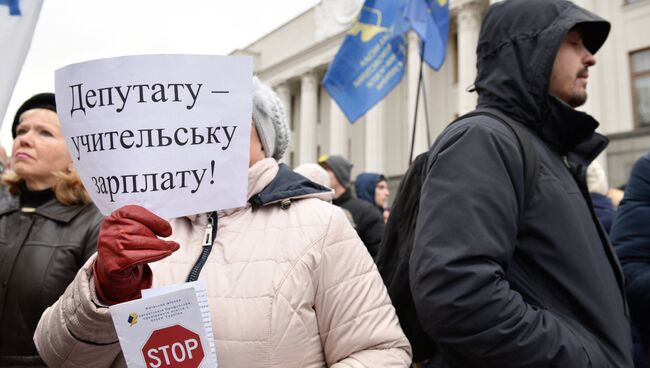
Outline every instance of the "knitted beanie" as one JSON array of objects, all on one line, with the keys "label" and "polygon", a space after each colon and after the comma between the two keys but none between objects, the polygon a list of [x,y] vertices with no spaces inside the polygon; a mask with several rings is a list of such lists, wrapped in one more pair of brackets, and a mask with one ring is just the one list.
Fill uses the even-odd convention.
[{"label": "knitted beanie", "polygon": [[295,172],[316,183],[329,188],[331,184],[330,182],[330,178],[326,170],[321,166],[315,163],[306,163],[299,166],[294,169]]},{"label": "knitted beanie", "polygon": [[261,82],[255,75],[253,78],[253,119],[266,157],[272,157],[277,160],[281,159],[287,149],[290,139],[290,132],[286,118],[285,111],[279,98],[275,92],[269,87]]},{"label": "knitted beanie", "polygon": [[606,195],[609,188],[608,187],[607,179],[604,170],[601,165],[597,161],[593,161],[588,167],[587,171],[587,175],[586,179],[589,192],[603,194],[601,195]]}]

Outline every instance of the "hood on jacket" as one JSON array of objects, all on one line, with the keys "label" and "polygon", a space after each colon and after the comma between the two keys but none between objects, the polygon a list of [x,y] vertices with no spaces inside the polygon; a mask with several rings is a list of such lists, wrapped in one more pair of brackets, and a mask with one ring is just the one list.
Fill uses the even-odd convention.
[{"label": "hood on jacket", "polygon": [[357,197],[370,203],[374,206],[377,206],[375,202],[375,192],[377,184],[382,180],[386,180],[385,176],[380,174],[374,173],[362,173],[357,176],[355,185],[355,189]]},{"label": "hood on jacket", "polygon": [[598,16],[566,0],[509,0],[493,4],[486,13],[481,28],[477,50],[477,75],[475,87],[479,95],[478,107],[495,107],[508,114],[534,131],[556,151],[565,154],[583,141],[591,139],[598,124],[590,115],[578,111],[548,92],[554,61],[565,36],[574,27],[578,25],[582,31],[584,44],[593,55],[602,46],[610,30],[610,24]]},{"label": "hood on jacket", "polygon": [[250,198],[249,201],[255,207],[268,205],[274,203],[294,199],[310,197],[315,197],[327,200],[331,200],[332,190],[317,183],[313,182],[292,170],[285,164],[279,164],[279,168],[276,176],[264,189]]}]

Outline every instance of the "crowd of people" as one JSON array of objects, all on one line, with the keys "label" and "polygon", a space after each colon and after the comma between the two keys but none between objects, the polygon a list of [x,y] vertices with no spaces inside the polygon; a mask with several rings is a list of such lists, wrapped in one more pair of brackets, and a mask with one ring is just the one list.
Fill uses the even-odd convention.
[{"label": "crowd of people", "polygon": [[[477,110],[452,122],[406,175],[418,185],[402,183],[393,204],[386,174],[366,172],[352,178],[353,163],[341,155],[326,155],[294,169],[280,162],[290,142],[290,132],[281,102],[273,90],[254,77],[247,196],[245,206],[167,220],[138,205],[124,206],[104,218],[89,199],[66,148],[53,93],[41,93],[27,100],[16,112],[12,127],[14,141],[10,160],[3,160],[0,205],[0,367],[126,367],[108,306],[139,299],[143,289],[199,279],[206,284],[219,367],[460,367],[647,367],[650,354],[650,153],[640,158],[633,168],[622,201],[613,195],[597,159],[608,144],[607,138],[595,132],[599,122],[576,108],[586,103],[589,69],[596,64],[595,54],[609,36],[609,22],[567,0],[508,0],[491,5],[484,16],[477,49]],[[392,301],[375,261],[386,246],[386,232],[400,233],[397,256],[381,261],[406,260],[399,279],[413,309],[407,323],[401,305]],[[413,217],[402,217],[406,198],[416,205]],[[204,257],[204,232],[211,230],[213,242]],[[419,340],[405,324],[414,324],[427,340]]]}]

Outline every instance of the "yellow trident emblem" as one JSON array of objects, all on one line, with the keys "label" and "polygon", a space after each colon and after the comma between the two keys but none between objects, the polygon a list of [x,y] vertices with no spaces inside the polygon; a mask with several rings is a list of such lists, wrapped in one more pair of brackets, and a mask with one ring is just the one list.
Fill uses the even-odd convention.
[{"label": "yellow trident emblem", "polygon": [[364,23],[359,20],[354,25],[348,32],[349,35],[355,36],[360,33],[362,37],[360,37],[363,42],[367,42],[373,39],[377,34],[388,31],[388,28],[381,26],[381,22],[382,16],[381,12],[377,9],[372,8],[368,7],[363,7],[361,11],[369,13],[370,15],[374,15],[375,20],[376,20],[374,24]]}]

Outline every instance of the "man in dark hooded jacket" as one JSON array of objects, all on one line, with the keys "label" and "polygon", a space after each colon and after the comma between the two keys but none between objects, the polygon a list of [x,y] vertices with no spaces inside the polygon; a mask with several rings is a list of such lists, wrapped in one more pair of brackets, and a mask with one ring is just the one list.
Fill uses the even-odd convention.
[{"label": "man in dark hooded jacket", "polygon": [[585,182],[585,168],[606,146],[608,139],[594,132],[598,124],[591,116],[574,109],[585,102],[588,70],[596,61],[593,55],[605,41],[610,27],[608,22],[568,1],[560,0],[509,0],[491,5],[483,21],[477,51],[478,72],[475,87],[479,94],[478,107],[497,109],[522,126],[527,139],[535,150],[539,165],[531,201],[525,205],[525,173],[523,155],[514,133],[505,125],[490,117],[476,116],[460,120],[446,129],[429,152],[428,173],[423,186],[410,268],[411,288],[419,319],[424,329],[440,347],[447,365],[454,367],[632,367],[631,342],[621,269],[605,233],[595,216]]}]

